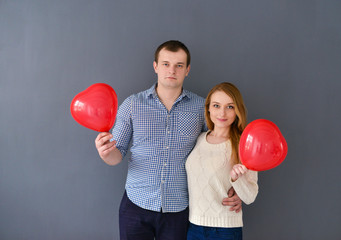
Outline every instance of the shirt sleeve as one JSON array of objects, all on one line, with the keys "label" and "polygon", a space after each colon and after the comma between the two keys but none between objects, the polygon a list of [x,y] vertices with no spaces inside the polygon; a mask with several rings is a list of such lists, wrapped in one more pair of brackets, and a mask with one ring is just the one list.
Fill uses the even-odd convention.
[{"label": "shirt sleeve", "polygon": [[230,177],[230,182],[240,199],[246,204],[250,204],[254,202],[258,193],[258,183],[257,185],[258,177],[258,173],[257,171],[247,170],[249,171],[235,181],[233,183]]},{"label": "shirt sleeve", "polygon": [[132,103],[133,95],[129,97],[120,105],[120,106],[118,110],[114,127],[112,131],[113,138],[111,139],[116,141],[116,147],[121,153],[123,159],[125,155],[126,155],[129,147],[129,144],[131,140],[133,131],[132,118]]}]

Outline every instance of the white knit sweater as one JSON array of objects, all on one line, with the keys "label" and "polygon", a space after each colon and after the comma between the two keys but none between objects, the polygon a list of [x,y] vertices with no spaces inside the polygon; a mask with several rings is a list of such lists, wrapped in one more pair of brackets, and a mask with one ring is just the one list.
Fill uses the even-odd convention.
[{"label": "white knit sweater", "polygon": [[258,193],[257,172],[250,170],[236,181],[232,182],[230,176],[230,172],[232,165],[230,161],[232,150],[230,141],[218,144],[209,144],[206,139],[207,131],[199,136],[196,145],[187,159],[186,166],[189,195],[189,219],[191,223],[202,226],[217,227],[243,227],[242,214],[242,210],[238,213],[229,210],[230,206],[222,206],[222,200],[227,197],[228,190],[233,187],[240,198],[244,203],[249,204],[254,201]]}]

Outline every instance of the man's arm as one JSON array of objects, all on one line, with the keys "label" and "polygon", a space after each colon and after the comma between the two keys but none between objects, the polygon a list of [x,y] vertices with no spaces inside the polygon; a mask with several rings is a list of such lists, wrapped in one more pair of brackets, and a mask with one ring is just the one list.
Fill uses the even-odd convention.
[{"label": "man's arm", "polygon": [[237,213],[241,211],[242,209],[242,202],[241,200],[233,188],[231,187],[228,192],[228,197],[223,199],[222,204],[225,206],[230,206],[230,211],[235,211]]},{"label": "man's arm", "polygon": [[96,149],[98,150],[99,155],[106,164],[111,165],[116,165],[122,161],[122,155],[120,151],[116,148],[116,141],[114,141],[110,142],[110,139],[114,136],[108,132],[101,132],[103,133],[99,133],[95,140]]}]

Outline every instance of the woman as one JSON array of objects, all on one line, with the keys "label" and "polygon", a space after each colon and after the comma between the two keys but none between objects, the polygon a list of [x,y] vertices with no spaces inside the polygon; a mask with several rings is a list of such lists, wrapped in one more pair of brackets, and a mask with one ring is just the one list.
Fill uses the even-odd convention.
[{"label": "woman", "polygon": [[233,187],[240,198],[244,203],[249,204],[254,201],[258,193],[257,176],[257,172],[246,169],[246,167],[240,163],[238,152],[238,147],[240,136],[246,125],[246,109],[244,105],[243,99],[238,89],[231,83],[224,82],[215,86],[209,93],[206,99],[205,106],[205,115],[208,131],[201,134],[198,138],[197,143],[187,160],[186,165],[189,193],[189,218],[190,224],[187,237],[188,240],[211,239],[242,239],[242,211],[237,213],[231,211],[221,204],[221,200],[227,197],[228,190]]}]

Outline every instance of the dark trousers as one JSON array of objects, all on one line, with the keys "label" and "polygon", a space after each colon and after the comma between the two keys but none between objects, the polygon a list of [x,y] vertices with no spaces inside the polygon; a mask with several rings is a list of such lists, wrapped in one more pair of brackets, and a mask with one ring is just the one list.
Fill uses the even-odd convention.
[{"label": "dark trousers", "polygon": [[242,227],[232,228],[209,227],[195,225],[191,223],[190,222],[188,231],[187,240],[223,240],[221,239],[228,240],[241,240],[243,239],[242,232]]},{"label": "dark trousers", "polygon": [[122,199],[119,212],[120,238],[122,240],[186,240],[188,225],[188,216],[189,212],[188,208],[183,211],[175,213],[165,213],[152,211],[141,208],[130,201],[125,191]]}]

